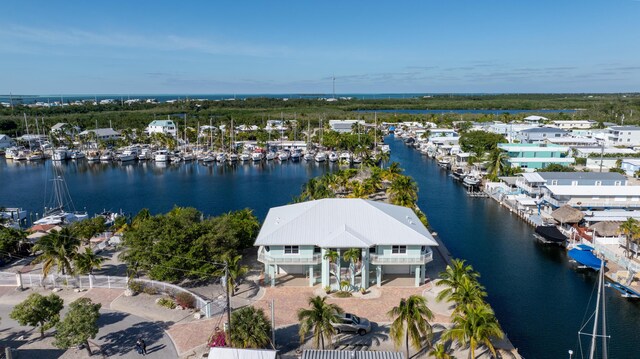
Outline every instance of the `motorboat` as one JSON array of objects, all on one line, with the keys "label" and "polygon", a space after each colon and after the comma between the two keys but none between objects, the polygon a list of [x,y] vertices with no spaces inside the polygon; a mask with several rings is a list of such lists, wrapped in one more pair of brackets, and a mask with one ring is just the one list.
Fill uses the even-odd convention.
[{"label": "motorboat", "polygon": [[281,151],[278,155],[278,159],[281,161],[287,161],[289,159],[290,155],[288,151]]},{"label": "motorboat", "polygon": [[455,180],[462,181],[467,175],[462,167],[456,167],[451,173],[451,175]]},{"label": "motorboat", "polygon": [[314,158],[316,162],[323,162],[327,160],[327,156],[326,153],[322,152],[320,152],[316,154]]},{"label": "motorboat", "polygon": [[351,164],[352,160],[352,157],[350,153],[348,152],[344,152],[340,154],[339,159],[340,162],[346,164]]},{"label": "motorboat", "polygon": [[239,157],[237,154],[233,153],[232,153],[228,155],[228,160],[230,163],[234,163],[238,161]]},{"label": "motorboat", "polygon": [[70,152],[70,157],[72,160],[76,160],[85,158],[86,157],[84,153],[78,150],[74,150]]},{"label": "motorboat", "polygon": [[291,161],[296,162],[297,162],[302,158],[302,154],[301,154],[300,150],[296,150],[292,152],[290,156]]},{"label": "motorboat", "polygon": [[38,161],[44,159],[44,156],[42,152],[38,151],[36,151],[29,153],[27,156],[27,160],[30,161]]},{"label": "motorboat", "polygon": [[255,151],[251,154],[251,158],[254,162],[258,162],[263,160],[264,158],[264,153],[261,151]]},{"label": "motorboat", "polygon": [[153,154],[152,150],[148,148],[142,148],[138,155],[138,160],[144,161],[148,160],[152,158]]},{"label": "motorboat", "polygon": [[308,162],[314,160],[314,155],[310,152],[308,152],[304,154],[303,159]]},{"label": "motorboat", "polygon": [[246,162],[250,160],[251,159],[251,155],[248,153],[243,153],[241,154],[240,154],[239,158],[242,162]]},{"label": "motorboat", "polygon": [[339,157],[337,153],[333,152],[331,152],[328,157],[328,160],[331,162],[337,162],[339,159]]},{"label": "motorboat", "polygon": [[181,152],[181,157],[184,162],[189,162],[195,160],[196,156],[191,152],[183,152],[182,154]]},{"label": "motorboat", "polygon": [[164,162],[169,162],[171,158],[169,152],[166,150],[159,150],[155,152],[154,157],[154,161],[157,162],[166,163]]},{"label": "motorboat", "polygon": [[277,157],[276,153],[272,152],[268,152],[265,157],[267,161],[269,161],[273,160]]},{"label": "motorboat", "polygon": [[216,161],[216,157],[212,154],[211,153],[207,153],[202,157],[201,161],[204,163],[211,163]]},{"label": "motorboat", "polygon": [[443,157],[438,159],[437,158],[437,162],[438,166],[443,167],[441,168],[449,169],[451,165],[451,160],[447,158]]},{"label": "motorboat", "polygon": [[220,163],[224,163],[227,159],[227,155],[224,153],[219,153],[216,157],[216,161]]},{"label": "motorboat", "polygon": [[101,160],[99,161],[112,161],[113,159],[113,153],[110,151],[105,151],[103,152],[102,152],[99,159]]},{"label": "motorboat", "polygon": [[182,157],[178,154],[172,154],[174,155],[170,155],[170,162],[174,164],[175,164],[179,163],[183,161]]},{"label": "motorboat", "polygon": [[57,161],[62,161],[67,159],[67,153],[68,149],[64,147],[60,147],[62,148],[55,149],[53,152],[52,156],[52,160]]},{"label": "motorboat", "polygon": [[476,187],[481,183],[481,179],[478,177],[474,175],[469,175],[464,177],[463,182],[464,185],[470,187]]},{"label": "motorboat", "polygon": [[5,158],[8,159],[14,159],[14,158],[18,153],[20,150],[20,148],[18,147],[9,147],[11,148],[7,148],[5,152]]},{"label": "motorboat", "polygon": [[86,156],[87,160],[90,162],[95,162],[100,161],[100,152],[98,151],[89,151]]},{"label": "motorboat", "polygon": [[14,154],[13,156],[13,160],[22,161],[27,160],[28,156],[30,155],[30,151],[26,150],[21,150]]},{"label": "motorboat", "polygon": [[133,161],[133,160],[137,159],[138,155],[138,151],[136,149],[132,148],[127,148],[129,149],[125,149],[122,153],[117,156],[117,160],[123,162]]}]

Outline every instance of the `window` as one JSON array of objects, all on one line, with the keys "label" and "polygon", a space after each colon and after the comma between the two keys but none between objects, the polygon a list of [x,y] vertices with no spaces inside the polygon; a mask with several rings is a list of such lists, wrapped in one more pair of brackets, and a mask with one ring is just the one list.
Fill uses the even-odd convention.
[{"label": "window", "polygon": [[407,250],[406,246],[394,246],[396,245],[392,246],[392,254],[404,254],[408,253],[405,251]]},{"label": "window", "polygon": [[270,246],[265,246],[265,250],[266,252],[270,252]]},{"label": "window", "polygon": [[299,254],[299,246],[284,246],[284,254]]},{"label": "window", "polygon": [[376,247],[374,246],[375,247],[370,247],[369,249],[369,253],[375,254],[376,252]]},{"label": "window", "polygon": [[558,185],[558,181],[556,180],[552,180],[551,183],[551,185]]},{"label": "window", "polygon": [[321,248],[316,246],[314,248],[314,254],[317,254],[321,253]]},{"label": "window", "polygon": [[620,186],[621,185],[621,181],[615,181],[614,184],[616,186]]},{"label": "window", "polygon": [[601,186],[602,182],[601,184],[601,181],[595,181],[595,186]]}]

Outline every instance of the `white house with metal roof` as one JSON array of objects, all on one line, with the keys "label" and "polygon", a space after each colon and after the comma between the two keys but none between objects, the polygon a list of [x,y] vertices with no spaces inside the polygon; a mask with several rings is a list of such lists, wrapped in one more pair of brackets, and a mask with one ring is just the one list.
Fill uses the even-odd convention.
[{"label": "white house with metal roof", "polygon": [[[367,288],[374,283],[380,286],[385,275],[396,275],[414,277],[416,287],[425,282],[425,266],[434,259],[431,247],[439,245],[411,209],[386,203],[360,199],[346,199],[330,198],[271,208],[268,213],[254,245],[258,247],[258,260],[265,265],[265,280],[275,285],[278,275],[307,276],[309,287],[319,283],[337,288],[342,280],[350,280],[352,287]],[[342,256],[346,251],[355,248],[359,250],[360,258],[354,268]],[[339,259],[334,263],[325,255],[330,251],[338,252]]]},{"label": "white house with metal roof", "polygon": [[95,133],[96,136],[98,140],[103,140],[105,141],[110,140],[114,140],[120,138],[120,132],[116,131],[111,128],[102,128],[98,129],[91,129],[83,131],[78,135],[83,136],[87,136],[91,133]]},{"label": "white house with metal roof", "polygon": [[606,137],[608,144],[616,146],[640,146],[640,126],[610,126],[608,130]]},{"label": "white house with metal roof", "polygon": [[148,134],[161,133],[169,135],[173,137],[177,137],[177,125],[171,120],[153,120],[148,126],[146,130]]}]

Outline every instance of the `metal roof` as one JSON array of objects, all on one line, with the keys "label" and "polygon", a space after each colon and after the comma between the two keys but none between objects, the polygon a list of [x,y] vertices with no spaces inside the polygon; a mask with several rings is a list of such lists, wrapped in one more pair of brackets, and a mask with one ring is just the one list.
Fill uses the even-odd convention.
[{"label": "metal roof", "polygon": [[600,180],[615,181],[619,181],[623,182],[627,180],[626,176],[619,173],[613,172],[537,172],[540,177],[545,180],[549,183],[552,180]]},{"label": "metal roof", "polygon": [[404,359],[404,354],[401,352],[377,351],[370,351],[362,350],[358,351],[344,350],[303,350],[302,359]]},{"label": "metal roof", "polygon": [[636,131],[640,130],[640,127],[638,126],[611,126],[610,129],[618,131]]},{"label": "metal roof", "polygon": [[547,181],[537,172],[533,172],[531,173],[522,173],[522,176],[527,182],[532,183],[543,183]]},{"label": "metal roof", "polygon": [[625,197],[630,196],[637,197],[640,202],[640,186],[583,186],[561,185],[546,185],[547,189],[556,196],[570,196],[593,197]]},{"label": "metal roof", "polygon": [[327,248],[331,247],[348,248],[366,248],[377,245],[405,245],[438,246],[436,241],[411,209],[386,203],[361,199],[348,199],[330,198],[277,207],[270,209],[254,245],[311,245]]},{"label": "metal roof", "polygon": [[530,133],[559,133],[567,133],[567,131],[565,130],[553,127],[534,127],[536,128],[531,128],[522,130],[519,132]]},{"label": "metal roof", "polygon": [[209,353],[209,358],[222,359],[275,359],[276,357],[277,351],[273,350],[251,349],[232,348],[224,347],[211,347]]}]

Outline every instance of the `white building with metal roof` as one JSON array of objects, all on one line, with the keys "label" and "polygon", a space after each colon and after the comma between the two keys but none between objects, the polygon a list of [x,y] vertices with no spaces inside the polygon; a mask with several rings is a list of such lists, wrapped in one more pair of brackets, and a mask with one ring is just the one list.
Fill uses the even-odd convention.
[{"label": "white building with metal roof", "polygon": [[[360,199],[344,199],[330,198],[271,208],[269,211],[254,245],[258,247],[258,260],[265,264],[265,278],[275,285],[277,275],[305,275],[309,280],[308,284],[312,286],[319,282],[324,286],[338,288],[341,281],[348,280],[357,288],[367,288],[373,283],[381,286],[383,275],[388,274],[414,277],[416,287],[425,281],[425,265],[434,259],[431,247],[439,245],[411,209],[386,203]],[[343,254],[350,249],[359,249],[359,259],[355,266],[343,259]],[[336,252],[339,258],[333,261],[326,255]]]},{"label": "white building with metal roof", "polygon": [[161,133],[175,137],[177,136],[177,130],[178,132],[177,125],[171,120],[153,120],[148,126],[146,130],[148,134]]}]

